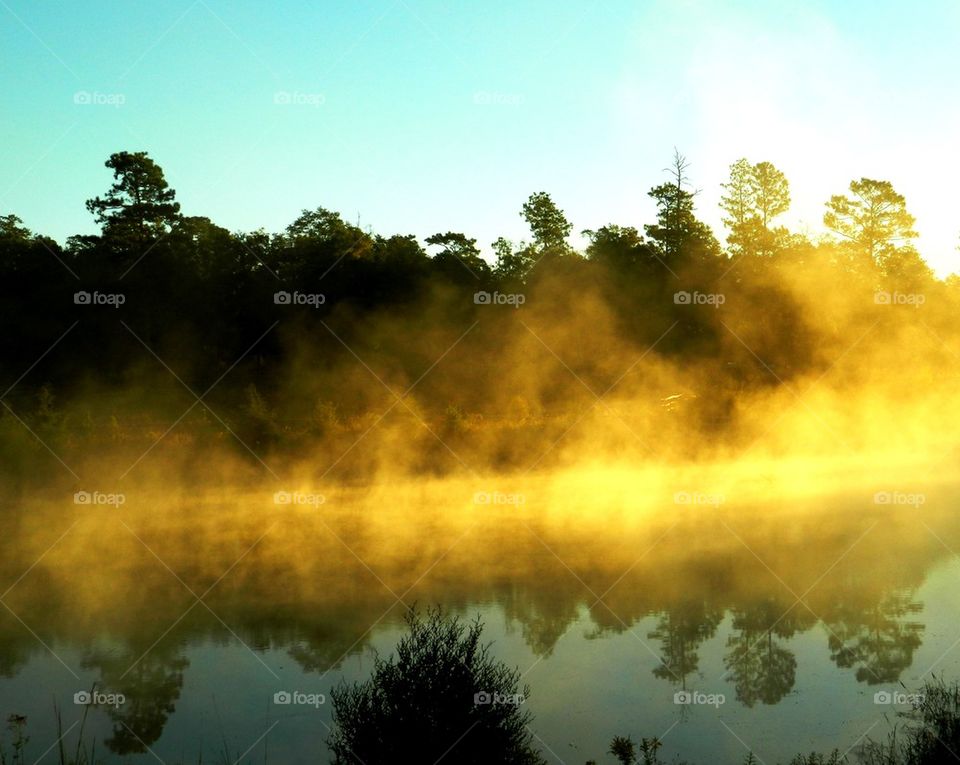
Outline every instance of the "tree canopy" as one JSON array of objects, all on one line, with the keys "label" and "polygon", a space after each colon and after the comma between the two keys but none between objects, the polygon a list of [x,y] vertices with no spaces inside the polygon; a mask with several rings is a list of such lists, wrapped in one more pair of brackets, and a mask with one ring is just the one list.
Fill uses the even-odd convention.
[{"label": "tree canopy", "polygon": [[849,242],[872,260],[878,261],[890,255],[892,249],[905,242],[918,237],[913,228],[916,219],[907,211],[905,198],[895,191],[890,181],[862,178],[850,182],[849,195],[833,195],[827,203],[827,210],[824,216],[824,224]]},{"label": "tree canopy", "polygon": [[104,233],[119,237],[132,237],[141,248],[150,239],[158,237],[170,230],[178,218],[180,206],[175,200],[175,191],[168,186],[161,168],[144,152],[130,152],[124,151],[111,155],[104,165],[113,170],[115,181],[105,196],[87,200],[86,207],[104,227]]},{"label": "tree canopy", "polygon": [[[226,433],[273,448],[356,428],[370,411],[383,411],[384,380],[390,392],[417,384],[417,413],[436,432],[468,442],[472,422],[499,422],[510,413],[545,427],[565,408],[584,405],[575,396],[639,382],[637,371],[620,382],[598,348],[696,371],[714,385],[711,394],[684,405],[710,433],[720,432],[737,417],[736,395],[827,370],[828,349],[841,348],[876,324],[889,327],[893,307],[940,301],[943,317],[960,305],[960,280],[939,281],[914,246],[914,220],[891,182],[861,179],[828,201],[826,222],[839,236],[812,240],[779,224],[790,202],[789,183],[771,162],[736,161],[721,200],[729,236],[723,248],[697,213],[691,163],[676,151],[666,180],[648,191],[656,206],[655,221],[612,220],[585,230],[583,252],[571,243],[572,222],[546,191],[517,197],[517,207],[531,234],[528,242],[500,237],[484,249],[470,232],[440,227],[426,237],[363,229],[327,206],[306,208],[280,231],[231,231],[197,212],[182,213],[159,165],[144,152],[118,152],[105,163],[114,175],[105,193],[87,202],[101,224],[100,232],[71,237],[63,245],[35,231],[9,211],[0,216],[0,319],[20,330],[0,336],[0,365],[12,385],[23,370],[31,370],[10,396],[25,396],[26,424],[41,429],[50,421],[38,397],[43,389],[66,402],[85,385],[121,388],[132,380],[153,380],[150,364],[159,358],[198,391],[217,383],[212,393],[234,417]],[[516,371],[543,348],[532,331],[564,361],[529,390]],[[519,451],[500,444],[485,455],[494,465],[518,460]],[[583,384],[575,395],[551,374],[570,369]],[[434,363],[451,364],[452,378],[420,377]],[[368,381],[338,371],[346,365],[375,373]],[[950,327],[927,316],[923,321],[946,338]],[[40,356],[68,329],[71,340]],[[435,459],[457,462],[446,449]],[[444,353],[455,344],[456,366]]]}]

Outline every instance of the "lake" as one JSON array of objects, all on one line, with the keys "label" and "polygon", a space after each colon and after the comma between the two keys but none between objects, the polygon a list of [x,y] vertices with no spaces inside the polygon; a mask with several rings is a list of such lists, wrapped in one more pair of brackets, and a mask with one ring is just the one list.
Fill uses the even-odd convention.
[{"label": "lake", "polygon": [[[389,653],[403,632],[405,609],[438,604],[468,620],[480,616],[495,656],[522,671],[538,744],[551,763],[613,762],[607,750],[613,735],[662,738],[661,758],[695,763],[740,762],[751,749],[763,763],[785,762],[800,751],[852,750],[866,738],[883,738],[910,704],[910,693],[933,675],[960,679],[960,496],[947,460],[908,464],[901,458],[889,461],[770,461],[678,469],[587,466],[550,475],[379,481],[374,485],[197,486],[180,483],[76,488],[80,495],[47,488],[5,503],[0,569],[0,713],[26,716],[29,762],[56,762],[58,707],[67,751],[72,753],[79,735],[105,762],[196,762],[198,758],[287,763],[328,762],[325,740],[331,723],[331,687],[368,677],[376,652]],[[75,703],[75,695],[94,690],[98,704]]]}]

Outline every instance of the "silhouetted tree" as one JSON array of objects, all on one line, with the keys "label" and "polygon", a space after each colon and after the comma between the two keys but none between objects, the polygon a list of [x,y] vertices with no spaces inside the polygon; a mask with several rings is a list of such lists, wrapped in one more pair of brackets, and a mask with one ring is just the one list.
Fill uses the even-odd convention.
[{"label": "silhouetted tree", "polygon": [[476,239],[470,238],[461,233],[448,232],[434,234],[425,239],[426,244],[441,247],[440,251],[433,258],[435,266],[452,280],[475,284],[487,282],[491,274],[491,267],[480,255],[480,251],[476,246]]},{"label": "silhouetted tree", "polygon": [[539,255],[547,253],[556,255],[563,254],[569,250],[569,246],[566,241],[572,230],[572,224],[568,222],[564,214],[556,205],[548,193],[544,192],[538,192],[531,195],[522,207],[521,215],[529,226],[533,235],[533,243]]},{"label": "silhouetted tree", "polygon": [[492,245],[496,257],[495,276],[503,282],[522,282],[527,276],[536,261],[532,248],[522,243],[518,246],[500,236]]},{"label": "silhouetted tree", "polygon": [[771,162],[762,162],[754,165],[745,159],[740,159],[730,167],[730,179],[723,187],[726,193],[721,199],[721,207],[727,215],[723,220],[729,231],[728,241],[734,255],[771,255],[785,238],[787,233],[785,229],[771,229],[772,221],[788,209],[790,202],[789,185],[785,176]]},{"label": "silhouetted tree", "polygon": [[590,260],[608,265],[618,270],[625,271],[637,267],[651,259],[648,246],[635,227],[622,227],[611,223],[596,230],[586,230],[582,232],[590,241],[586,251],[587,256]]},{"label": "silhouetted tree", "polygon": [[28,241],[32,235],[29,230],[21,225],[23,222],[18,216],[11,214],[0,216],[0,239],[7,241]]},{"label": "silhouetted tree", "polygon": [[655,187],[648,193],[657,203],[657,223],[644,226],[647,235],[652,240],[657,251],[668,263],[682,259],[694,261],[719,254],[719,246],[708,226],[697,219],[694,214],[694,193],[687,190],[688,180],[686,173],[690,163],[675,149],[673,164],[668,170],[672,177],[670,182]]},{"label": "silhouetted tree", "polygon": [[115,181],[106,195],[88,200],[85,205],[103,226],[105,235],[121,238],[132,238],[141,251],[148,239],[155,238],[168,231],[178,218],[180,206],[175,200],[175,191],[168,186],[161,168],[144,152],[130,152],[122,151],[111,155],[104,165],[113,171]]},{"label": "silhouetted tree", "polygon": [[905,198],[895,191],[890,182],[862,178],[850,183],[850,196],[833,195],[827,203],[827,211],[824,216],[824,224],[850,242],[876,262],[881,262],[897,244],[914,238],[918,235],[913,229],[915,218],[907,212]]},{"label": "silhouetted tree", "polygon": [[352,260],[362,260],[371,258],[375,246],[373,238],[359,228],[343,220],[338,213],[319,207],[313,210],[303,210],[300,216],[286,228],[284,234],[276,238],[270,259],[275,272],[282,278],[291,280],[291,284],[316,285],[319,279],[329,274],[330,270],[340,263],[349,268]]}]

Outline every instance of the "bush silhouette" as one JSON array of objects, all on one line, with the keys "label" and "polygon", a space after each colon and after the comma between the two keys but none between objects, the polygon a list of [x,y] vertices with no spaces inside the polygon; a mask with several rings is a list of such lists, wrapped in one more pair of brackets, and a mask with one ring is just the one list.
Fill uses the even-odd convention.
[{"label": "bush silhouette", "polygon": [[332,691],[334,728],[328,740],[336,765],[442,761],[451,765],[479,763],[540,764],[545,762],[533,745],[529,724],[533,716],[524,707],[530,688],[518,688],[520,673],[493,659],[480,641],[483,627],[479,619],[468,625],[437,608],[422,616],[414,609],[407,614],[408,633],[398,643],[395,654],[386,659],[377,657],[371,679],[365,682],[340,686]]}]

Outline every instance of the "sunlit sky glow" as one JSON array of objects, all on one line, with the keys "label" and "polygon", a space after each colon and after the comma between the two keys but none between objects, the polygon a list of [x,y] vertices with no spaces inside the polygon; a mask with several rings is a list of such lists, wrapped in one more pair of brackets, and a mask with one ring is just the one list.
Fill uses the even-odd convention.
[{"label": "sunlit sky glow", "polygon": [[[774,162],[790,179],[795,204],[783,223],[818,234],[825,200],[860,175],[891,180],[918,219],[921,252],[941,274],[960,269],[960,218],[953,188],[960,173],[960,85],[960,4],[955,1],[727,2],[704,0],[458,3],[451,0],[352,0],[345,2],[188,0],[142,3],[0,0],[0,214],[15,213],[32,229],[58,238],[97,230],[82,202],[110,185],[104,161],[114,150],[146,150],[161,164],[186,214],[205,215],[229,229],[281,231],[302,209],[323,205],[384,234],[462,230],[486,248],[500,234],[517,240],[527,235],[517,211],[531,191],[548,190],[579,231],[612,222],[640,227],[654,217],[647,190],[661,181],[675,145],[689,158],[700,214],[723,237],[717,203],[729,164],[741,156]],[[74,103],[77,91],[123,97],[123,105]],[[303,103],[275,104],[277,92],[293,93]]]}]

